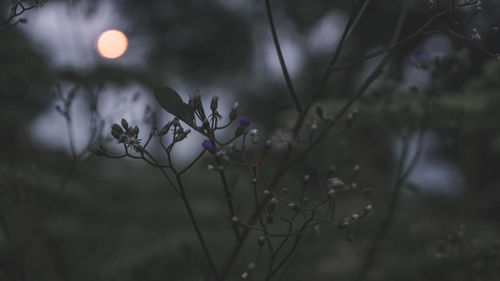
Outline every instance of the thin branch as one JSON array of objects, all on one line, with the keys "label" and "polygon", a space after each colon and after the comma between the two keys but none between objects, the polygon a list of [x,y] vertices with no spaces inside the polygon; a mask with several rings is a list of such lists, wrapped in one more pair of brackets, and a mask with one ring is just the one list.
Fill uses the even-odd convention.
[{"label": "thin branch", "polygon": [[199,158],[200,160],[202,156],[203,156],[206,151],[207,150],[202,150],[194,160],[190,163],[183,169],[178,173],[181,175],[188,171],[194,164],[198,162]]},{"label": "thin branch", "polygon": [[[235,209],[233,203],[233,196],[231,191],[227,182],[227,179],[224,171],[223,170],[219,170],[218,172],[220,177],[225,195],[227,207],[231,218],[236,217],[236,214]],[[233,229],[235,237],[238,241],[240,240],[241,236],[239,232],[239,230],[236,224],[231,221],[231,225]],[[217,164],[217,165],[221,165],[221,161],[218,157],[214,155],[215,160]]]},{"label": "thin branch", "polygon": [[[9,16],[5,21],[0,23],[0,31],[7,29],[10,26],[8,25],[12,26],[16,25],[19,21],[11,25],[10,25],[14,19],[22,14],[26,11],[30,10],[37,7],[37,5],[32,5],[26,8],[22,3],[15,3],[11,8],[11,10]],[[18,12],[18,7],[22,8]]]},{"label": "thin branch", "polygon": [[449,14],[449,11],[444,11],[434,15],[427,20],[420,28],[413,33],[395,42],[393,42],[388,46],[384,48],[369,54],[365,56],[360,59],[346,63],[336,67],[332,67],[329,71],[334,72],[341,70],[357,65],[361,64],[369,60],[391,51],[396,48],[397,48],[406,43],[422,35],[428,35],[429,31],[424,30],[428,27],[438,18],[443,16]]},{"label": "thin branch", "polygon": [[355,281],[360,281],[364,280],[372,267],[380,246],[388,231],[392,224],[392,222],[399,204],[401,191],[408,177],[414,169],[420,158],[423,146],[424,132],[426,122],[428,118],[428,112],[427,109],[422,118],[422,124],[421,124],[417,141],[417,149],[411,160],[409,165],[405,168],[404,166],[408,156],[408,148],[409,144],[407,139],[403,145],[401,155],[399,158],[398,168],[395,183],[394,181],[393,192],[386,213],[380,227],[375,235],[369,248],[364,258],[358,275]]},{"label": "thin branch", "polygon": [[68,114],[65,119],[66,121],[68,138],[70,151],[73,159],[76,160],[78,156],[77,155],[75,146],[74,142],[74,138],[73,134],[71,118]]},{"label": "thin branch", "polygon": [[[374,81],[382,74],[385,67],[389,60],[390,56],[391,55],[387,54],[366,79],[358,90],[355,95],[351,97],[334,117],[327,126],[319,135],[316,139],[309,144],[308,147],[301,152],[287,165],[283,169],[283,173],[289,169],[297,163],[304,157],[322,141],[329,133],[331,128],[335,126],[338,122],[346,113],[349,109],[365,92]],[[404,20],[406,17],[406,8],[401,14],[396,28],[393,37],[391,41],[394,42],[400,34]]]},{"label": "thin branch", "polygon": [[302,112],[302,107],[295,91],[288,71],[286,65],[278,38],[273,19],[271,7],[269,0],[265,0],[265,4],[268,21],[271,31],[274,44],[279,60],[286,83],[291,97],[293,101],[298,112]]},{"label": "thin branch", "polygon": [[[241,235],[241,239],[233,248],[222,270],[222,280],[224,280],[229,272],[236,259],[243,247],[244,243],[250,232],[247,228]],[[293,132],[295,137],[297,136],[299,131],[302,126],[306,116],[313,103],[313,99],[311,99],[306,109],[302,110],[296,120]],[[262,211],[266,204],[268,199],[265,199],[258,204],[257,208],[252,213],[248,221],[253,225]],[[278,184],[284,174],[283,169],[278,168],[271,180],[269,185],[272,190]],[[288,161],[292,151],[290,146],[286,153],[282,158],[277,167],[283,167]],[[352,30],[356,27],[352,24],[347,24],[344,31],[345,35],[343,36],[346,37],[350,30]],[[353,9],[351,17],[361,17],[365,9],[355,15],[354,16],[355,10]],[[339,45],[334,53],[340,53],[343,45]],[[328,79],[329,75],[324,74],[323,79]],[[318,94],[322,91],[321,85]],[[356,23],[360,21],[354,20],[352,21]],[[321,83],[326,85],[326,81]],[[328,67],[325,72],[326,74],[328,71]]]},{"label": "thin branch", "polygon": [[498,57],[499,55],[500,54],[496,54],[489,51],[479,44],[470,38],[469,38],[454,31],[450,30],[449,30],[446,32],[450,35],[454,37],[465,41],[482,51],[485,54],[491,57]]},{"label": "thin branch", "polygon": [[207,259],[212,272],[215,278],[215,280],[220,281],[219,275],[212,258],[209,250],[202,233],[200,229],[188,198],[185,192],[185,189],[182,182],[180,175],[174,171],[177,182],[179,187],[180,195],[184,204],[186,210],[194,228],[199,241],[203,249],[203,251]]},{"label": "thin branch", "polygon": [[310,222],[314,220],[314,211],[313,213],[309,219],[303,223],[303,225],[299,232],[295,238],[294,243],[289,251],[278,264],[278,265],[271,270],[268,274],[266,278],[266,280],[270,280],[272,276],[278,272],[286,263],[293,255],[296,251],[299,245],[300,239]]},{"label": "thin branch", "polygon": [[355,4],[353,7],[349,18],[344,30],[341,38],[335,50],[334,54],[327,67],[324,73],[318,90],[313,97],[312,97],[308,107],[312,104],[313,100],[318,96],[319,96],[326,86],[326,84],[333,70],[331,70],[336,63],[343,49],[345,41],[346,41],[352,32],[355,28],[365,11],[371,0],[365,0],[357,13],[357,7]]}]

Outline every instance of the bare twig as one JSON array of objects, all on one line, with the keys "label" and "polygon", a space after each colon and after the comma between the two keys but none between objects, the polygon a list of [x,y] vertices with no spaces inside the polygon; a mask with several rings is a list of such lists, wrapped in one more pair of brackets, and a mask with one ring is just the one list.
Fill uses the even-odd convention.
[{"label": "bare twig", "polygon": [[356,281],[363,281],[372,267],[373,264],[381,243],[386,235],[391,225],[399,204],[401,191],[408,177],[411,173],[418,162],[422,151],[425,127],[428,117],[428,113],[427,109],[422,118],[422,123],[420,127],[417,139],[417,149],[415,153],[412,157],[407,167],[405,165],[408,159],[409,140],[407,135],[403,140],[403,143],[400,157],[397,166],[396,178],[394,183],[393,190],[386,213],[380,226],[374,237],[370,246],[362,262]]},{"label": "bare twig", "polygon": [[15,18],[21,15],[25,12],[34,8],[38,7],[38,5],[36,4],[31,5],[27,7],[26,7],[21,3],[14,3],[11,9],[8,17],[5,21],[1,22],[0,23],[0,31],[2,31],[19,23],[21,21],[18,21],[14,23],[12,23]]},{"label": "bare twig", "polygon": [[203,251],[206,257],[212,272],[215,280],[219,281],[221,280],[219,276],[218,272],[212,258],[209,250],[197,221],[188,198],[185,192],[185,189],[181,178],[179,174],[175,172],[175,176],[179,187],[180,195],[192,224],[194,228],[199,241],[203,249]]},{"label": "bare twig", "polygon": [[286,83],[291,97],[293,101],[298,112],[302,112],[302,107],[295,91],[288,71],[286,65],[278,38],[273,19],[271,7],[269,0],[265,0],[266,11],[270,29],[272,34],[273,40],[275,47],[277,53],[284,77]]}]

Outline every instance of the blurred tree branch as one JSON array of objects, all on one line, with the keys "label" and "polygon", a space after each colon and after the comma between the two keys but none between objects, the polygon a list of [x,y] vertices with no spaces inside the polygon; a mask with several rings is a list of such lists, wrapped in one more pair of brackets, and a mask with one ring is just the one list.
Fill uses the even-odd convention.
[{"label": "blurred tree branch", "polygon": [[[45,1],[22,1],[14,0],[12,5],[10,9],[9,15],[5,21],[1,22],[0,23],[0,31],[2,31],[8,28],[17,25],[15,24],[26,22],[26,20],[24,19],[20,19],[14,22],[15,19],[27,11],[31,10],[32,9],[41,7]],[[25,4],[29,4],[26,7]],[[23,3],[26,2],[28,3]]]}]

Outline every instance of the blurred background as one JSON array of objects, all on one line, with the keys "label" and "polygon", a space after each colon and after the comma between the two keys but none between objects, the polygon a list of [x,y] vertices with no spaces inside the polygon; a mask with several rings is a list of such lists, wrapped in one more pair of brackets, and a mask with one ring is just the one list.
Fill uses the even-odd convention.
[{"label": "blurred background", "polygon": [[[157,105],[151,90],[165,84],[177,90],[184,99],[198,92],[208,105],[213,94],[219,96],[221,113],[226,116],[235,102],[240,102],[240,114],[249,116],[263,139],[272,138],[277,156],[286,144],[296,115],[286,87],[267,22],[264,1],[244,0],[49,1],[41,4],[37,1],[22,1],[24,7],[36,6],[0,27],[0,280],[38,281],[49,280],[209,280],[205,259],[181,202],[156,169],[134,159],[107,159],[88,152],[105,142],[114,153],[120,148],[110,138],[110,126],[123,118],[141,128],[140,138],[146,138],[153,126],[161,127],[172,117]],[[372,203],[373,213],[353,228],[352,241],[347,241],[345,232],[326,226],[309,233],[286,271],[278,277],[282,280],[500,280],[500,169],[500,61],[490,54],[500,53],[500,2],[489,0],[459,11],[458,15],[468,21],[453,28],[463,39],[444,33],[416,37],[395,50],[385,71],[353,107],[359,110],[348,132],[338,135],[332,134],[298,164],[280,184],[293,189],[308,172],[318,184],[332,165],[350,188],[339,197],[339,216],[349,215]],[[313,94],[343,32],[353,1],[299,0],[271,0],[282,50],[299,98],[304,101]],[[371,2],[343,50],[338,65],[350,62],[387,46],[404,3],[409,10],[401,37],[412,34],[441,7],[429,7],[434,1],[402,1],[377,0]],[[188,174],[188,192],[217,264],[222,264],[232,245],[228,219],[217,175],[207,169],[208,159],[201,159]],[[319,100],[326,113],[335,113],[354,92],[381,58],[335,72]],[[400,151],[406,145],[409,157],[421,156],[401,188],[389,229],[380,234],[394,195]],[[124,55],[114,59],[104,58],[97,48],[99,34],[110,29],[122,30],[129,42]],[[202,136],[193,134],[175,150],[176,162],[187,163],[201,151]],[[227,280],[237,280],[256,254],[255,238],[250,238]],[[234,192],[241,205],[241,217],[247,217],[249,179],[241,177]],[[8,21],[14,1],[1,0],[0,22]],[[264,168],[273,171],[279,158],[271,158]],[[257,271],[250,279],[264,280],[257,262]],[[357,165],[360,173],[354,181],[348,177]],[[444,27],[449,17],[432,26],[435,30]],[[371,244],[378,235],[383,236],[373,252]],[[431,101],[426,109],[419,105],[423,97]],[[72,104],[66,108],[65,101],[72,91]],[[359,277],[367,262],[370,268],[363,277]],[[309,117],[307,124],[315,123],[315,116]],[[425,126],[420,125],[427,111]]]}]

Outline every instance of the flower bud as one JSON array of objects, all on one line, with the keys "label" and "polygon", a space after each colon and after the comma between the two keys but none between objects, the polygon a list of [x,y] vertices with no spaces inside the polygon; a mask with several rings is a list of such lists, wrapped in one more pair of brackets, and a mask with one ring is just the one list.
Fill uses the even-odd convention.
[{"label": "flower bud", "polygon": [[213,96],[212,99],[210,106],[211,111],[214,112],[217,110],[218,106],[218,101],[219,97],[217,96]]},{"label": "flower bud", "polygon": [[267,155],[269,152],[271,148],[272,143],[271,140],[268,139],[268,141],[267,139],[264,145],[263,151],[263,155]]},{"label": "flower bud", "polygon": [[305,176],[304,174],[303,181],[304,182],[306,183],[309,182],[310,178],[310,175],[306,174]]},{"label": "flower bud", "polygon": [[114,124],[112,127],[111,133],[113,137],[114,137],[118,140],[120,139],[124,132],[121,126],[117,125],[119,124]]},{"label": "flower bud", "polygon": [[168,133],[169,130],[172,124],[173,123],[169,122],[164,126],[163,126],[161,130],[159,131],[159,135],[162,136]]},{"label": "flower bud", "polygon": [[247,128],[251,123],[251,122],[250,118],[249,118],[245,116],[244,116],[239,119],[239,126],[243,128]]},{"label": "flower bud", "polygon": [[237,114],[239,106],[239,104],[240,103],[236,102],[233,107],[229,115],[230,120],[233,121],[237,118]]},{"label": "flower bud", "polygon": [[210,131],[210,124],[208,120],[209,119],[204,119],[203,122],[203,128],[208,131],[209,129]]},{"label": "flower bud", "polygon": [[310,127],[311,130],[313,131],[318,129],[318,125],[317,122],[313,122]]},{"label": "flower bud", "polygon": [[482,37],[479,32],[477,28],[472,28],[472,34],[471,39],[475,41],[479,41],[482,40]]},{"label": "flower bud", "polygon": [[251,273],[252,272],[254,271],[256,266],[255,263],[251,262],[248,266],[247,268],[247,272]]},{"label": "flower bud", "polygon": [[238,137],[242,135],[246,130],[246,128],[240,127],[238,127],[235,132],[235,137]]},{"label": "flower bud", "polygon": [[341,229],[343,229],[349,226],[350,224],[351,218],[349,217],[345,217],[342,222],[338,224],[338,228]]},{"label": "flower bud", "polygon": [[327,180],[327,184],[329,188],[333,189],[337,187],[343,186],[344,184],[344,183],[341,179],[333,177],[328,179]]},{"label": "flower bud", "polygon": [[334,190],[333,188],[329,190],[328,193],[329,197],[332,198],[334,197],[336,193],[335,188]]},{"label": "flower bud", "polygon": [[301,209],[299,205],[293,202],[290,202],[288,205],[288,207],[292,209],[292,210],[296,212],[300,211],[300,209]]},{"label": "flower bud", "polygon": [[116,131],[122,133],[124,132],[121,126],[117,124],[113,124],[111,128],[113,130],[111,131]]},{"label": "flower bud", "polygon": [[364,210],[366,213],[370,212],[373,208],[374,207],[370,204],[368,205],[364,208]]},{"label": "flower bud", "polygon": [[213,146],[210,140],[206,139],[208,140],[204,140],[202,143],[202,147],[207,150],[212,150]]},{"label": "flower bud", "polygon": [[270,202],[270,205],[276,205],[280,202],[279,201],[277,198],[273,197]]},{"label": "flower bud", "polygon": [[263,236],[259,236],[258,240],[257,242],[260,247],[262,247],[264,245],[265,241],[265,237]]},{"label": "flower bud", "polygon": [[180,130],[174,140],[174,142],[178,142],[184,140],[191,131],[190,129],[186,129],[188,130],[183,131],[185,130]]},{"label": "flower bud", "polygon": [[250,129],[251,141],[253,144],[257,144],[259,140],[258,130],[256,129],[252,129],[251,131]]},{"label": "flower bud", "polygon": [[127,130],[129,126],[128,127],[128,123],[125,119],[121,119],[121,123],[123,128],[126,130]]}]

